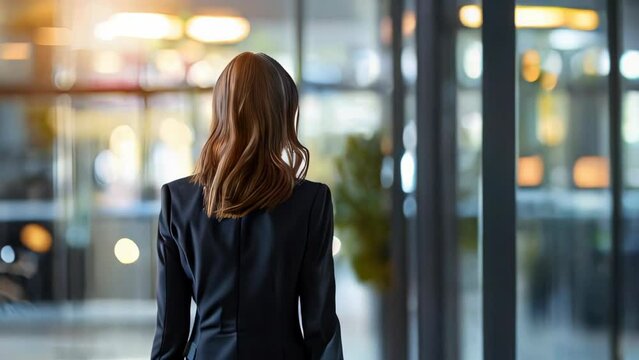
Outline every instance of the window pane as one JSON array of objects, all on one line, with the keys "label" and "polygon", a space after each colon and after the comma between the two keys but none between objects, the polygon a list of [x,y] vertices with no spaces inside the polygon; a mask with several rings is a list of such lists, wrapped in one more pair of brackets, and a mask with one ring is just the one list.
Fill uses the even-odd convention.
[{"label": "window pane", "polygon": [[519,359],[606,359],[609,353],[610,210],[608,142],[607,33],[605,18],[605,1],[562,2],[563,8],[552,2],[540,3],[541,7],[528,7],[526,2],[519,1],[516,9],[518,81],[518,117],[519,145],[517,207],[518,292],[517,341]]},{"label": "window pane", "polygon": [[639,119],[639,40],[635,34],[639,30],[639,26],[635,20],[639,14],[639,1],[633,0],[620,2],[622,16],[621,23],[623,27],[621,30],[623,41],[620,69],[622,77],[622,153],[624,163],[622,171],[624,176],[623,202],[625,219],[624,224],[624,235],[621,260],[623,264],[623,305],[622,322],[623,326],[622,353],[627,359],[639,358],[639,292],[639,287],[635,277],[639,269]]},{"label": "window pane", "polygon": [[458,18],[456,36],[456,85],[457,156],[457,220],[458,254],[459,334],[460,358],[466,360],[482,359],[483,348],[482,325],[482,303],[481,266],[480,258],[481,248],[479,225],[481,221],[480,210],[482,142],[482,44],[481,24],[473,20],[481,10],[479,4],[464,1],[459,3],[456,13]]},{"label": "window pane", "polygon": [[381,176],[384,158],[391,155],[390,138],[390,94],[391,73],[384,49],[391,44],[379,32],[389,8],[383,2],[368,0],[304,1],[302,72],[302,98],[300,112],[300,130],[303,142],[311,152],[309,178],[325,182],[331,187],[334,198],[336,223],[335,235],[341,242],[341,249],[336,258],[337,306],[342,326],[345,358],[381,359],[381,293],[388,288],[388,250],[390,218],[390,190],[383,186]]},{"label": "window pane", "polygon": [[[160,184],[189,174],[209,131],[211,116],[211,87],[228,61],[241,51],[263,51],[273,56],[292,74],[296,72],[293,0],[231,1],[222,9],[197,1],[128,2],[99,0],[47,0],[22,2],[0,1],[0,154],[0,298],[0,357],[10,359],[99,358],[107,359],[148,358],[155,325],[156,242]],[[231,13],[250,23],[250,31],[222,43],[205,39],[213,33],[226,35],[228,28],[183,34],[184,21],[195,15],[225,15]],[[139,13],[151,13],[157,21],[144,21]]]}]

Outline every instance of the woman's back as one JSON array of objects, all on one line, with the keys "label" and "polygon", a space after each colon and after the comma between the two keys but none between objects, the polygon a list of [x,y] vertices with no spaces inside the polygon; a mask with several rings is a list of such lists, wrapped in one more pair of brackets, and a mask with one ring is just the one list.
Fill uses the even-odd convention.
[{"label": "woman's back", "polygon": [[[162,203],[158,231],[159,280],[158,287],[158,325],[154,341],[152,359],[220,359],[342,359],[339,322],[335,313],[334,295],[335,291],[332,254],[333,214],[330,190],[325,184],[300,179],[289,198],[270,210],[259,209],[241,217],[218,220],[208,217],[203,208],[203,188],[186,177],[162,186]],[[189,313],[191,296],[197,305],[196,319],[189,338]],[[304,335],[300,329],[298,315],[298,296],[300,301]]]}]

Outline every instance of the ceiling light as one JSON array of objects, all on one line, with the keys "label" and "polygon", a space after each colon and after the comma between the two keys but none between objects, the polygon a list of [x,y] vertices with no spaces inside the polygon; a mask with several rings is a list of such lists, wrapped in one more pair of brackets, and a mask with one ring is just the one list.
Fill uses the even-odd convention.
[{"label": "ceiling light", "polygon": [[[523,5],[515,7],[515,24],[517,28],[558,28],[563,27],[576,30],[584,30],[589,31],[597,29],[599,25],[599,14],[594,10],[547,6],[528,6]],[[462,25],[469,28],[480,28],[483,21],[482,8],[478,5],[464,5],[459,10],[459,18]]]},{"label": "ceiling light", "polygon": [[182,21],[176,16],[157,13],[148,13],[125,12],[112,15],[107,21],[97,24],[94,33],[97,38],[104,40],[111,40],[118,37],[123,37],[145,39],[166,39],[173,40],[181,38],[183,34]]},{"label": "ceiling light", "polygon": [[187,21],[186,28],[186,32],[188,36],[196,40],[207,43],[236,43],[245,39],[250,33],[250,22],[245,18],[237,16],[194,16]]}]

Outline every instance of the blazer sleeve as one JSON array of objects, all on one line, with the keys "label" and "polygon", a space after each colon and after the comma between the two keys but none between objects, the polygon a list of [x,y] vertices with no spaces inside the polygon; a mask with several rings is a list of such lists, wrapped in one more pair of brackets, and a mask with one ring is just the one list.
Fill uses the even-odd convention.
[{"label": "blazer sleeve", "polygon": [[333,210],[331,193],[327,185],[321,184],[311,207],[308,237],[301,270],[300,285],[300,294],[301,312],[306,358],[314,360],[343,360],[340,325],[335,309],[335,290],[334,267],[332,252],[333,230]]},{"label": "blazer sleeve", "polygon": [[171,219],[171,198],[168,185],[164,184],[161,189],[161,208],[158,222],[157,249],[158,262],[157,269],[157,312],[156,329],[152,347],[151,360],[165,360],[184,359],[183,353],[188,339],[189,330],[191,295],[190,290],[190,283],[181,265],[178,245],[170,233]]}]

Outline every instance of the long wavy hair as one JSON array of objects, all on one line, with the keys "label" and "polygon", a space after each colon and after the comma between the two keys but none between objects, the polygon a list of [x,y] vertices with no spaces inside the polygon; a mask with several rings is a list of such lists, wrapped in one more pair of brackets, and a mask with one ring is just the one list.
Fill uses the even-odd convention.
[{"label": "long wavy hair", "polygon": [[233,58],[220,75],[213,92],[213,111],[210,135],[204,145],[190,181],[203,185],[203,201],[206,214],[217,219],[241,217],[257,209],[270,209],[284,201],[292,194],[295,184],[306,177],[309,160],[309,150],[298,141],[297,130],[299,120],[297,88],[292,78],[278,62],[263,53],[244,52]]}]

